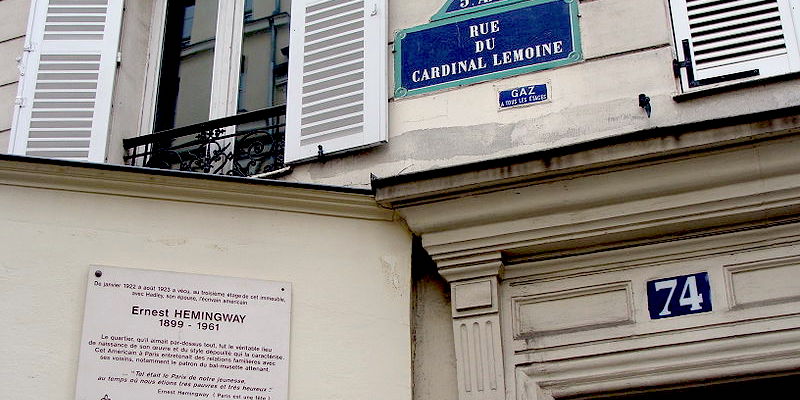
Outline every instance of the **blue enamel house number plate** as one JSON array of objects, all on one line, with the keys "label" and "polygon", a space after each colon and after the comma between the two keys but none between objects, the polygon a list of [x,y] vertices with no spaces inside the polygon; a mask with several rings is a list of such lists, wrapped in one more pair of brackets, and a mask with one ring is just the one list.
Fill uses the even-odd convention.
[{"label": "blue enamel house number plate", "polygon": [[648,307],[651,319],[659,319],[712,311],[712,303],[709,277],[707,272],[655,280],[647,282]]},{"label": "blue enamel house number plate", "polygon": [[577,19],[578,0],[529,0],[496,7],[438,21],[401,31],[397,34],[395,42],[395,98],[429,92],[450,87],[506,77],[572,63],[581,60],[581,53]]}]

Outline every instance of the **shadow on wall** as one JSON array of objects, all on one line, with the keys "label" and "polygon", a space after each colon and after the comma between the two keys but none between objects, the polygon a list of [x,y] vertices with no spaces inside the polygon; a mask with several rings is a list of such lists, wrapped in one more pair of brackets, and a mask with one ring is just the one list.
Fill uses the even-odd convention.
[{"label": "shadow on wall", "polygon": [[450,285],[439,275],[435,264],[422,247],[420,238],[415,238],[413,243],[412,258],[412,336],[413,400],[458,400],[456,369],[456,362],[451,313]]}]

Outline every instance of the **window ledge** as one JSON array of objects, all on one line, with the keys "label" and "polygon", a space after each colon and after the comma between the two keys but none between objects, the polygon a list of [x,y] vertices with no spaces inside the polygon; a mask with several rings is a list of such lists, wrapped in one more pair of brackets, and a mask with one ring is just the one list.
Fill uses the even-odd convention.
[{"label": "window ledge", "polygon": [[747,88],[764,85],[769,83],[785,81],[800,78],[800,72],[795,72],[791,73],[757,79],[743,81],[706,88],[702,88],[679,94],[673,96],[673,100],[678,103],[694,99],[737,90]]}]

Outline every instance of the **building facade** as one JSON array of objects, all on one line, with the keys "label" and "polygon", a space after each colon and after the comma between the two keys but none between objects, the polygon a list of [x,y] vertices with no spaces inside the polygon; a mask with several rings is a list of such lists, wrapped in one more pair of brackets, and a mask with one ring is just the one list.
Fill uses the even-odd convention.
[{"label": "building facade", "polygon": [[[0,14],[11,16],[0,32],[0,104],[8,104],[0,126],[0,143],[9,142],[6,163],[49,163],[34,157],[62,159],[70,169],[115,164],[114,174],[141,173],[156,168],[267,178],[265,185],[330,185],[357,191],[393,213],[394,225],[409,236],[377,246],[403,270],[400,299],[410,298],[409,327],[409,361],[392,364],[408,373],[389,380],[396,386],[413,381],[413,390],[396,392],[417,399],[549,399],[628,395],[634,392],[710,387],[721,392],[727,384],[784,385],[798,372],[800,273],[797,261],[798,129],[800,125],[800,4],[793,0],[555,0],[434,1],[204,0],[2,0]],[[290,246],[277,252],[289,260],[298,249]],[[352,242],[355,253],[376,243]],[[369,380],[354,373],[344,381]],[[292,368],[313,368],[294,359]]]},{"label": "building facade", "polygon": [[[19,382],[7,391],[10,398],[35,398],[46,392],[51,398],[74,399],[84,313],[87,277],[103,267],[120,267],[143,271],[171,271],[199,276],[212,275],[292,283],[288,391],[291,398],[327,398],[332,392],[354,398],[369,398],[377,391],[389,389],[386,398],[407,399],[411,396],[409,321],[411,247],[409,232],[393,221],[393,213],[377,206],[371,195],[360,190],[334,190],[308,185],[280,185],[163,173],[148,174],[123,168],[99,168],[52,162],[39,162],[3,156],[0,177],[3,209],[0,233],[3,242],[2,271],[2,318],[10,323],[0,331],[3,353],[0,374],[8,382]],[[138,364],[139,370],[163,372],[169,366]],[[211,376],[234,377],[231,370],[211,369]],[[107,394],[111,399],[124,396],[125,385]],[[107,331],[125,334],[127,328],[107,326]],[[109,372],[124,362],[109,361]],[[176,367],[169,372],[180,374],[185,368]],[[191,396],[164,395],[157,398]]]}]

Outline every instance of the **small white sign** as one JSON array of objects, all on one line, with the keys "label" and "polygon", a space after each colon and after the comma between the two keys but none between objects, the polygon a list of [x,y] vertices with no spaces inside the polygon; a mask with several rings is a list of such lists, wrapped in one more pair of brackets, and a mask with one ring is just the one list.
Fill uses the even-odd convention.
[{"label": "small white sign", "polygon": [[288,400],[288,378],[291,290],[289,283],[168,272],[105,267],[94,267],[88,281],[76,392],[76,400],[131,400],[154,399],[194,400],[202,399]]}]

